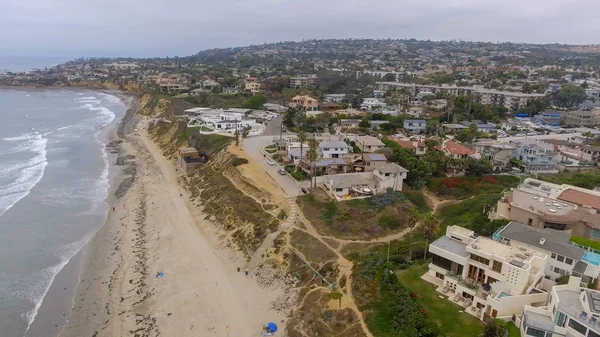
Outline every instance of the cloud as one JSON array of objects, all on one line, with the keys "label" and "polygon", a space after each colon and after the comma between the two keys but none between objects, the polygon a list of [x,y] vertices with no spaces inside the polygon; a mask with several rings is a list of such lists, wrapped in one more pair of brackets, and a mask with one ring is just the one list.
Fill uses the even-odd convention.
[{"label": "cloud", "polygon": [[288,40],[323,38],[387,38],[454,39],[492,41],[584,43],[596,43],[600,32],[600,26],[596,25],[594,14],[600,11],[600,1],[592,0],[402,0],[219,0],[215,1],[201,0],[126,0],[0,0],[0,12],[5,14],[0,22],[0,54],[17,55],[122,56],[161,56],[188,55],[207,48],[233,46]]}]

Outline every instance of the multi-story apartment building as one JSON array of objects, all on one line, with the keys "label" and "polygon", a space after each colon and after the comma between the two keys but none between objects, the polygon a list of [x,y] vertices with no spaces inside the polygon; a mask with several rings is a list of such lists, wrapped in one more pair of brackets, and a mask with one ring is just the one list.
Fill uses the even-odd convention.
[{"label": "multi-story apartment building", "polygon": [[304,76],[292,77],[290,79],[290,87],[295,88],[310,86],[314,85],[316,83],[317,77],[316,75],[306,75],[308,76]]},{"label": "multi-story apartment building", "polygon": [[596,112],[590,111],[569,111],[565,113],[564,123],[571,126],[589,127],[592,128],[596,126],[600,125],[600,114]]},{"label": "multi-story apartment building", "polygon": [[517,323],[523,336],[558,337],[600,337],[600,291],[580,287],[581,279],[577,277],[570,277],[568,283],[563,285],[555,285],[550,292],[549,302],[547,306],[540,307],[536,307],[525,305],[522,316],[517,318]]},{"label": "multi-story apartment building", "polygon": [[244,79],[244,89],[253,93],[261,93],[261,88],[260,90],[261,85],[258,79],[259,78],[251,77],[247,77],[245,78]]},{"label": "multi-story apartment building", "polygon": [[561,185],[554,184],[530,178],[527,178],[521,185],[506,192],[504,196],[499,200],[496,208],[497,216],[513,220],[537,228],[548,228],[556,230],[566,230],[571,234],[593,239],[600,239],[600,192],[585,189],[565,184]]},{"label": "multi-story apartment building", "polygon": [[529,94],[520,92],[502,91],[473,86],[469,87],[467,86],[443,85],[425,85],[408,83],[392,82],[377,82],[378,88],[383,90],[387,90],[393,88],[405,88],[414,97],[424,91],[434,94],[439,92],[451,95],[474,95],[476,99],[479,103],[506,107],[510,112],[515,112],[526,105],[530,100],[544,97],[544,94],[533,93]]},{"label": "multi-story apartment building", "polygon": [[523,139],[521,140],[513,141],[509,142],[515,147],[513,151],[513,158],[517,159],[522,162],[525,172],[556,172],[556,162],[557,164],[556,152],[553,145],[534,139]]},{"label": "multi-story apartment building", "polygon": [[473,315],[480,319],[497,318],[508,318],[521,313],[525,305],[544,305],[548,297],[547,292],[541,289],[544,279],[544,271],[550,255],[527,246],[514,243],[508,244],[488,238],[476,236],[473,231],[457,226],[449,226],[446,230],[446,235],[439,238],[428,247],[433,260],[429,265],[429,269],[424,279],[438,286],[438,291],[449,296],[447,300],[452,300],[465,308],[465,312]]}]

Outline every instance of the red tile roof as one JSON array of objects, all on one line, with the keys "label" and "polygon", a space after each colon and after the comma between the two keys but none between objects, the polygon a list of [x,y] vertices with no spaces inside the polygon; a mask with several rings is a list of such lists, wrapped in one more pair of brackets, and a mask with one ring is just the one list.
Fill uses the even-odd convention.
[{"label": "red tile roof", "polygon": [[410,149],[425,148],[426,146],[424,142],[417,141],[403,140],[398,139],[394,139],[394,141],[400,145],[403,149]]},{"label": "red tile roof", "polygon": [[565,201],[571,202],[576,204],[589,206],[596,209],[600,209],[600,196],[598,196],[580,191],[572,189],[566,189],[559,195],[558,199]]},{"label": "red tile roof", "polygon": [[471,155],[475,153],[475,151],[457,143],[452,141],[447,141],[443,146],[446,150],[449,153],[455,155],[453,154],[464,155]]}]

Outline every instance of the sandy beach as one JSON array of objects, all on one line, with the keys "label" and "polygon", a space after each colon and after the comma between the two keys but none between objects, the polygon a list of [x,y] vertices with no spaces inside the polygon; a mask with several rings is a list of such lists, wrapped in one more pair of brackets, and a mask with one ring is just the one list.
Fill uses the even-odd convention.
[{"label": "sandy beach", "polygon": [[[250,271],[249,277],[244,274],[245,259],[231,250],[220,245],[215,226],[206,220],[197,208],[191,212],[186,195],[177,183],[178,172],[173,162],[166,160],[146,135],[143,121],[138,123],[134,104],[119,126],[119,131],[110,145],[121,153],[118,162],[123,168],[115,183],[120,184],[108,201],[111,210],[105,224],[92,240],[83,257],[83,267],[68,324],[59,336],[66,337],[139,336],[259,336],[263,325],[271,321],[277,323],[282,331],[285,327],[285,314],[274,309],[287,295],[281,278],[273,277],[268,270]],[[155,277],[158,272],[165,273],[163,278]]]}]

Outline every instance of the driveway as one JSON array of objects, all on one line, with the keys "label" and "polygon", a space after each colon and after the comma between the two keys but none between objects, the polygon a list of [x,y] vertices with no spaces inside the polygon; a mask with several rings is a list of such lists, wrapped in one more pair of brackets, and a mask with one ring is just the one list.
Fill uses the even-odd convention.
[{"label": "driveway", "polygon": [[278,169],[283,169],[283,167],[276,163],[273,165],[269,165],[262,151],[264,147],[273,143],[274,135],[268,136],[261,136],[245,138],[242,143],[242,147],[245,152],[260,165],[264,168],[264,169],[281,187],[288,196],[294,197],[302,194],[301,187],[308,186],[309,182],[298,183],[290,176],[288,174],[282,175],[278,173]]}]

